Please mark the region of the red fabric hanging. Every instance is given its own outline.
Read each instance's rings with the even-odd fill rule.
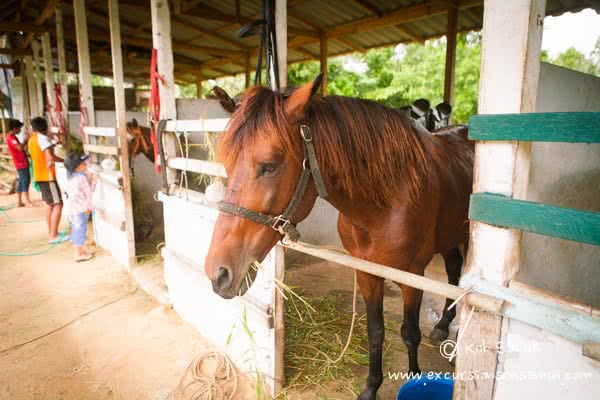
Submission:
[[[151,114],[151,140],[153,145],[155,158],[155,168],[158,175],[161,172],[158,153],[158,143],[156,135],[156,129],[160,119],[160,98],[159,83],[164,83],[164,78],[158,73],[157,56],[157,49],[153,48],[152,50],[150,72],[150,80],[151,90],[149,102],[149,110]]]
[[[65,123],[65,119],[63,113],[63,108],[61,92],[61,85],[57,83],[54,87],[55,99],[55,109],[56,115],[58,119],[58,123],[59,133],[58,131],[59,141],[64,144],[65,133],[66,135]]]

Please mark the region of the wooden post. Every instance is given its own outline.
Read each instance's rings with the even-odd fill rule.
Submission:
[[[65,142],[64,144],[66,149],[70,149],[70,138],[68,113],[69,109],[69,102],[67,78],[67,72],[64,37],[63,16],[62,7],[59,3],[55,10],[56,29],[57,47],[57,53],[59,72],[59,82],[61,89],[61,96],[60,100],[62,104],[63,115],[58,116],[64,124],[65,128]]]
[[[153,45],[157,52],[157,58],[158,72],[164,79],[159,85],[160,105],[161,103],[160,115],[160,119],[177,119],[175,93],[174,68],[171,33],[171,29],[169,5],[167,0],[151,0],[152,33],[153,37]],[[163,149],[167,158],[176,156],[176,143],[174,138],[170,135],[165,135],[163,139]],[[164,165],[167,175],[167,182],[170,184],[175,182],[176,175],[176,171]]]
[[[202,99],[203,98],[202,87],[203,80],[202,73],[200,70],[196,75],[196,79],[197,97],[198,99]]]
[[[274,332],[275,342],[274,369],[273,392],[271,393],[273,397],[277,396],[282,389],[285,382],[284,365],[285,332],[284,313],[284,300],[279,290],[273,290],[274,294]],[[287,45],[288,25],[287,12],[288,0],[275,0],[275,24],[277,44],[277,60],[279,72],[279,86],[282,90],[288,86],[287,72]],[[285,272],[284,253],[284,249],[276,246],[274,263],[275,273],[275,278],[283,281]]]
[[[38,112],[38,101],[35,84],[34,75],[33,61],[32,56],[25,56],[24,60],[25,62],[25,70],[26,80],[27,94],[29,102],[29,109],[27,114],[24,118],[26,122],[31,118],[32,114]],[[25,124],[28,125],[28,123]]]
[[[539,71],[545,0],[485,0],[484,13],[479,109],[480,114],[533,112],[535,108]],[[455,381],[454,400],[489,400],[493,398],[495,379],[491,378],[499,371],[497,345],[501,339],[503,322],[501,317],[475,311],[467,328],[463,330],[456,363],[456,372],[462,376],[473,374],[475,379]],[[477,142],[476,149],[474,180],[474,192],[490,192],[520,198],[526,193],[530,159],[530,142]],[[482,223],[472,222],[470,244],[463,279],[467,280],[469,276],[476,276],[496,285],[506,286],[518,269],[521,236],[520,231],[496,227]],[[465,324],[471,309],[467,304],[460,313],[461,330]],[[465,351],[469,346],[486,351]],[[511,46],[505,45],[510,40]]]
[[[87,21],[86,17],[85,0],[73,0],[73,9],[75,21],[79,75],[79,90],[83,100],[82,102],[87,114],[89,126],[95,126],[95,113],[93,99],[92,83],[88,36]]]
[[[30,127],[31,113],[32,115],[31,104],[29,95],[28,84],[28,80],[26,75],[21,75],[21,83],[22,105],[22,120],[26,128],[29,129]]]
[[[114,89],[116,122],[120,152],[120,156],[121,174],[124,200],[125,204],[125,215],[129,257],[128,270],[135,264],[135,243],[133,209],[131,191],[130,166],[128,142],[126,107],[124,81],[122,50],[118,0],[108,0],[109,20]]]
[[[277,42],[277,52],[278,60],[277,60],[279,72],[279,85],[281,89],[287,87],[287,36],[288,32],[287,25],[287,0],[275,0],[275,26]]]
[[[38,100],[38,108],[34,110],[31,110],[32,115],[34,111],[38,116],[44,115],[44,102],[42,90],[41,77],[41,72],[40,65],[41,63],[39,54],[40,48],[38,40],[33,40],[31,44],[33,53],[34,78],[35,82],[36,97]]]
[[[251,58],[249,53],[246,57],[245,62],[245,88],[248,89],[251,85]]]
[[[447,19],[446,49],[445,70],[444,93],[444,101],[452,105],[453,103],[453,97],[455,74],[456,51],[457,37],[457,30],[458,8],[456,2],[450,2],[448,10]]]
[[[321,93],[323,96],[327,95],[327,79],[328,75],[327,70],[327,62],[328,48],[327,37],[326,32],[321,32],[320,37],[320,71],[323,75],[322,80]]]
[[[55,108],[54,95],[54,81],[52,59],[52,54],[50,38],[49,32],[42,35],[42,50],[44,61],[45,82],[46,86],[46,104],[49,104],[50,108],[50,113],[54,113]]]

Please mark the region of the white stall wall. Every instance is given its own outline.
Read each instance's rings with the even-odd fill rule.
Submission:
[[[12,117],[21,121],[23,121],[24,114],[23,113],[24,104],[23,103],[23,81],[22,77],[13,77],[10,81],[11,98],[12,112]]]
[[[500,357],[494,399],[502,400],[537,398],[547,400],[577,399],[582,400],[597,399],[600,392],[600,362],[581,356],[582,346],[523,323],[505,318],[503,322],[502,346],[505,352]],[[527,199],[567,207],[600,211],[600,144],[533,143],[529,185]],[[600,306],[600,248],[533,234],[524,233],[522,241],[521,266],[516,280],[588,303],[596,307]],[[537,112],[580,111],[600,111],[600,78],[587,75],[548,64],[542,63],[537,104]]]
[[[532,144],[532,158],[527,199],[533,201],[560,206],[600,212],[600,144],[581,144],[541,143]],[[561,295],[570,297],[595,307],[600,307],[600,247],[584,244],[528,233],[524,233],[522,242],[521,265],[517,280]],[[548,64],[542,62],[536,112],[585,111],[600,112],[600,78]]]

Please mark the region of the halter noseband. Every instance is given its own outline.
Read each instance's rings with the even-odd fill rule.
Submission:
[[[304,158],[302,165],[303,170],[293,195],[288,205],[283,213],[276,216],[265,214],[252,210],[224,201],[219,202],[218,207],[220,211],[247,219],[269,227],[280,233],[281,235],[286,236],[292,241],[298,241],[300,234],[291,220],[303,197],[311,175],[312,174],[318,194],[323,199],[327,199],[327,193],[316,157],[311,130],[307,125],[302,124],[300,127],[300,133],[303,140]]]

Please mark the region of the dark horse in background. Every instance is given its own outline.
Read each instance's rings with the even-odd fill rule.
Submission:
[[[151,128],[140,126],[134,117],[131,121],[127,122],[128,142],[129,156],[131,172],[133,176],[133,159],[139,154],[143,154],[153,165],[155,161],[154,148],[151,139]]]
[[[343,245],[353,256],[420,275],[436,253],[443,255],[450,284],[458,284],[462,260],[459,245],[468,239],[467,209],[472,184],[473,146],[467,139],[467,127],[454,127],[432,134],[408,118],[405,113],[370,101],[336,96],[323,97],[314,95],[320,84],[319,79],[292,92],[289,96],[261,87],[250,88],[244,95],[219,143],[218,158],[224,163],[229,178],[224,201],[268,215],[279,215],[290,201],[302,171],[303,149],[300,124],[306,124],[311,130],[318,163],[329,196],[327,200],[339,210],[338,229]],[[253,279],[249,264],[262,260],[282,236],[277,231],[248,219],[221,212],[218,218],[205,264],[206,271],[213,284],[214,291],[226,299],[247,291],[247,285],[242,285],[246,278]],[[357,270],[357,278],[367,311],[369,351],[369,377],[359,399],[373,400],[383,380],[382,363],[382,348],[384,337],[383,303],[384,279]],[[401,335],[407,347],[410,373],[420,372],[416,353],[422,337],[418,320],[423,291],[401,284],[405,312]],[[312,178],[291,221],[296,224],[308,216],[317,198],[316,187]],[[448,335],[448,328],[456,311],[445,309],[432,334],[435,340],[444,340]]]

